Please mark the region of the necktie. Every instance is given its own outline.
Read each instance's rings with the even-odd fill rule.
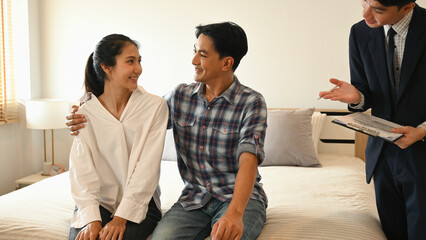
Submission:
[[[391,27],[388,31],[387,36],[388,34],[388,38],[387,57],[387,62],[389,77],[393,86],[395,86],[396,92],[398,86],[396,86],[395,82],[396,80],[394,74],[394,66],[393,62],[394,58],[395,44],[394,37],[396,33],[394,29]]]

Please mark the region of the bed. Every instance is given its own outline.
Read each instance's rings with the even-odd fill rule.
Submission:
[[[329,122],[332,117],[320,113],[312,114],[313,109],[271,109],[268,116],[268,130],[265,145],[266,159],[259,168],[263,185],[269,200],[266,223],[259,239],[385,239],[376,211],[373,185],[365,184],[364,161],[356,155],[356,143],[354,133],[335,126]],[[0,197],[0,240],[43,239],[67,239],[70,221],[74,209],[74,205],[70,192],[68,173],[66,172]],[[161,167],[160,187],[162,191],[161,200],[163,213],[177,200],[183,185],[178,173],[171,133],[168,131]],[[278,148],[272,144],[278,143],[283,147]],[[336,153],[329,150],[340,149]],[[283,162],[279,162],[284,158],[290,158]]]

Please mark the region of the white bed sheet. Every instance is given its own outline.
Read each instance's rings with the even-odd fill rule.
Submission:
[[[380,226],[375,206],[373,186],[365,184],[364,163],[360,160],[353,157],[338,155],[320,154],[320,160],[323,168],[280,167],[259,167],[264,187],[269,199],[269,205],[267,211],[267,221],[259,239],[342,239],[385,239]],[[74,209],[74,205],[70,192],[68,174],[64,173],[37,183],[30,186],[0,197],[0,240],[42,239],[46,240],[67,239],[70,221]],[[177,199],[183,187],[175,162],[169,161],[162,161],[160,184],[162,191],[161,199],[163,212],[167,210]]]
[[[370,240],[381,239],[386,239],[381,229],[375,204],[374,189],[372,184],[367,185],[365,181],[364,164],[360,159],[348,156],[324,154],[320,154],[319,157],[323,167],[319,168],[284,167],[264,167],[259,170],[263,178],[264,188],[269,199],[269,205],[267,211],[267,220],[259,239],[341,239],[352,240],[366,239]]]
[[[0,197],[0,240],[35,240],[39,239],[50,240],[68,239],[68,235],[70,223],[74,209],[74,203],[71,196],[70,189],[68,172],[52,177],[10,193]]]

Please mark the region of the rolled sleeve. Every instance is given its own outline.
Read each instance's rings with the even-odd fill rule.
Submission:
[[[251,106],[251,107],[246,115],[246,117],[243,121],[243,125],[240,136],[240,141],[237,152],[237,160],[243,152],[248,152],[254,154],[258,159],[258,164],[261,164],[265,156],[264,149],[264,143],[265,135],[267,124],[267,109],[266,104],[263,98],[259,97]]]

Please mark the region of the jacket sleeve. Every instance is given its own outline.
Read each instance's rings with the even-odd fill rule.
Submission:
[[[351,84],[363,95],[364,105],[354,108],[353,109],[350,104],[348,107],[350,111],[364,111],[371,108],[371,93],[369,88],[366,74],[360,52],[359,46],[357,41],[357,37],[356,30],[357,25],[353,25],[350,32],[349,42],[350,74],[351,80]]]

